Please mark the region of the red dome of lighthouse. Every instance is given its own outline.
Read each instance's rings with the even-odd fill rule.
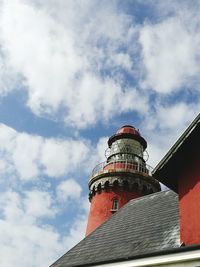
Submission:
[[[122,127],[118,129],[116,133],[118,134],[123,133],[129,133],[135,135],[139,135],[140,137],[140,135],[139,131],[132,126],[130,125],[126,125],[122,126]]]
[[[139,130],[134,127],[130,125],[125,125],[123,126],[117,130],[116,134],[115,134],[109,138],[108,142],[108,146],[110,147],[114,141],[118,140],[122,138],[128,138],[133,139],[137,141],[142,145],[145,150],[147,146],[147,143],[145,139],[140,135]]]

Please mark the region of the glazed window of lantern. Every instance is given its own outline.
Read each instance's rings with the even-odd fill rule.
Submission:
[[[118,200],[117,199],[113,199],[112,208],[113,212],[114,211],[118,210]]]

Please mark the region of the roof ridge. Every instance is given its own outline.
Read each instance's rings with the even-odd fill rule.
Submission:
[[[134,202],[142,200],[146,198],[152,197],[153,196],[158,195],[162,193],[162,194],[171,192],[176,195],[178,196],[178,194],[172,190],[170,189],[166,189],[168,190],[165,190],[157,192],[143,196],[133,199],[132,199],[127,203],[123,206],[125,206],[130,202]]]

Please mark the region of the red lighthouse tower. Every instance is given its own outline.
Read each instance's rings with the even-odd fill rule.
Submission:
[[[95,167],[89,180],[89,199],[91,203],[86,234],[87,235],[93,231],[110,217],[115,212],[130,200],[136,198],[155,192],[160,191],[160,183],[150,175],[150,169],[144,159],[144,154],[147,144],[145,140],[135,128],[129,125],[125,125],[118,130],[114,135],[109,138],[108,143],[108,148],[106,151],[107,160]]]

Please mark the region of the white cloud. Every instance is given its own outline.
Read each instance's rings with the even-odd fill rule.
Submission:
[[[67,174],[76,171],[76,168],[81,168],[83,172],[87,169],[86,163],[92,148],[84,139],[72,139],[44,138],[39,136],[18,132],[0,123],[0,153],[1,157],[0,170],[2,174],[2,178],[8,174],[8,178],[11,174],[17,175],[22,181],[28,181],[42,176],[43,175],[47,175],[51,177],[59,177]]]
[[[147,149],[150,155],[148,163],[154,167],[158,163],[171,147],[188,126],[198,113],[199,108],[199,104],[188,104],[184,102],[179,102],[172,104],[155,104],[155,110],[148,115],[145,119],[142,124],[143,124],[143,131],[148,137],[148,145]]]
[[[22,225],[17,225],[8,221],[0,220],[0,231],[1,237],[0,244],[1,248],[0,255],[1,257],[0,262],[1,266],[10,267],[14,266],[14,265],[23,267],[36,266],[41,267],[50,265],[57,255],[61,250],[61,244],[59,239],[59,235],[54,230],[49,227],[41,227],[33,225],[28,225],[20,224]]]
[[[198,107],[200,105],[191,104],[187,104],[183,102],[179,102],[173,105],[168,105],[161,106],[160,104],[157,108],[157,119],[156,117],[157,123],[159,128],[164,129],[172,129],[172,130],[176,129],[176,130],[186,126],[189,122],[191,122],[193,118],[197,115]]]
[[[89,144],[86,144],[86,142],[79,140],[68,140],[50,139],[46,139],[43,143],[43,145],[41,149],[41,159],[40,163],[42,164],[44,169],[44,173],[50,176],[58,177],[70,172],[71,171],[73,171],[75,167],[80,166],[79,164],[83,163],[87,158],[89,151]]]
[[[120,112],[126,112],[131,110],[135,110],[139,112],[144,112],[146,109],[145,103],[146,99],[145,97],[141,98],[139,92],[132,88],[126,88],[123,92],[119,84],[110,79],[104,80],[96,77],[96,76],[88,74],[84,76],[79,85],[79,88],[74,96],[74,101],[70,103],[69,113],[66,117],[66,123],[75,125],[80,128],[84,127],[88,124],[95,124],[96,121],[103,119],[107,121],[111,118],[116,115]],[[136,104],[134,106],[132,103],[133,99]]]
[[[32,216],[36,218],[39,217],[53,217],[56,211],[54,207],[53,209],[52,202],[53,202],[51,197],[49,193],[47,192],[35,190],[30,191],[26,192],[26,196],[24,200],[25,212],[26,210],[27,216]]]
[[[112,57],[111,56],[112,63],[111,61],[111,66],[114,65],[117,67],[117,66],[122,67],[126,70],[130,72],[131,72],[133,67],[132,65],[133,63],[131,58],[129,54],[127,53],[118,53],[111,55]]]
[[[38,176],[43,176],[47,174],[51,176],[67,175],[68,171],[75,172],[78,170],[74,167],[80,166],[83,173],[84,168],[88,168],[84,162],[88,156],[89,152],[95,150],[85,140],[79,139],[70,139],[44,138],[40,136],[33,135],[18,132],[4,124],[0,124],[1,184],[6,192],[1,192],[0,201],[0,232],[1,236],[0,245],[1,249],[0,254],[0,265],[8,267],[15,265],[25,267],[37,266],[37,267],[50,265],[60,255],[81,239],[84,235],[85,230],[87,205],[85,199],[80,198],[82,188],[78,183],[71,179],[61,182],[57,188],[57,195],[49,188],[42,190],[39,186],[44,177],[40,181],[34,180]],[[58,203],[58,197],[63,201],[71,199],[75,199],[79,206],[77,217],[70,222],[69,230],[63,235],[52,227],[50,220],[54,220],[56,215],[62,213],[61,207]],[[25,189],[25,181],[31,181],[36,182],[31,185],[29,190]],[[12,188],[8,191],[8,186]]]
[[[88,194],[87,196],[80,198],[79,203],[81,210],[83,210],[84,213],[85,211],[86,216],[87,217],[89,213],[90,203],[88,198]],[[87,218],[84,219],[86,220]]]
[[[80,241],[85,235],[86,230],[87,216],[85,215],[80,215],[82,216],[77,216],[77,217],[74,222],[72,227],[69,232],[69,233],[64,240],[64,244],[67,244],[67,248],[72,247]]]
[[[162,143],[158,141],[154,143],[149,140],[150,142],[148,144],[148,148],[147,148],[149,156],[149,159],[147,163],[149,165],[153,168],[157,165],[164,156],[166,154],[168,147],[166,143],[164,142]]]
[[[84,236],[86,225],[86,214],[79,215],[75,218],[69,231],[63,235],[63,236],[52,227],[47,221],[44,222],[40,219],[55,216],[57,209],[53,204],[53,202],[49,192],[43,191],[33,190],[31,191],[27,191],[22,195],[13,191],[8,191],[0,194],[0,209],[1,213],[0,222],[0,233],[1,237],[0,242],[0,265],[7,267],[18,266],[25,267],[38,266],[36,267],[48,266],[60,255],[67,251],[66,250],[70,248]]]
[[[46,191],[42,191],[34,189],[35,190],[24,191],[23,196],[18,193],[14,191],[7,191],[3,193],[0,199],[1,207],[0,209],[4,218],[10,222],[17,224],[34,222],[34,220],[40,218],[44,217],[49,218],[47,217],[52,217],[56,214],[57,210],[53,203],[52,197],[51,197],[50,193]]]
[[[1,45],[0,48],[0,95],[5,95],[11,91],[14,89],[12,88],[17,88],[19,85],[22,78],[19,74],[15,72],[13,68],[8,64],[7,63],[7,59],[4,55],[2,50],[1,52]]]
[[[170,133],[172,135],[174,131],[180,131],[184,129],[192,120],[197,114],[199,109],[199,103],[187,103],[182,101],[178,101],[175,103],[164,103],[164,101],[157,101],[159,102],[155,103],[154,110],[150,111],[150,113],[149,114],[145,116],[145,121],[144,119],[143,124],[145,128],[144,130],[148,133],[148,131],[152,131],[152,133],[157,134],[155,133],[162,132],[168,134]]]
[[[42,144],[42,138],[35,136],[33,136],[23,133],[20,134],[16,133],[16,137],[15,142],[12,153],[13,162],[15,167],[18,172],[21,179],[28,180],[32,178],[37,177],[39,174],[38,162],[40,152],[40,148]]]
[[[148,92],[141,91],[139,87],[127,86],[127,74],[133,79],[140,79],[139,85],[145,88],[150,88],[159,93],[171,93],[175,90],[180,90],[181,86],[189,86],[196,85],[197,90],[199,79],[199,35],[197,28],[199,19],[197,15],[192,16],[194,12],[191,8],[186,15],[185,3],[182,12],[178,11],[178,2],[172,16],[162,15],[160,20],[155,24],[146,23],[139,27],[134,21],[134,17],[119,11],[117,2],[93,1],[78,2],[74,1],[32,1],[15,0],[11,2],[2,1],[1,5],[2,11],[0,15],[1,25],[0,29],[1,35],[0,42],[3,53],[0,61],[7,69],[19,74],[24,78],[23,84],[28,93],[27,105],[36,115],[56,117],[61,109],[64,114],[64,119],[68,127],[72,125],[78,128],[83,128],[101,121],[106,123],[117,115],[131,111],[135,111],[141,115],[149,111],[149,97]],[[142,48],[142,62],[139,53],[139,44]],[[168,4],[168,10],[172,11],[171,4]],[[141,78],[141,72],[146,75]],[[150,5],[154,3],[149,1]]]
[[[49,212],[52,212],[53,208],[50,203],[47,206],[47,198],[50,198],[47,192],[32,191],[26,192],[26,198],[13,191],[9,191],[1,194],[0,201],[1,205],[0,209],[2,215],[0,221],[0,233],[1,237],[0,242],[1,249],[0,254],[0,266],[10,267],[14,265],[25,267],[32,266],[48,266],[56,256],[62,250],[62,246],[60,242],[58,233],[53,228],[48,225],[39,225],[36,220],[37,218],[45,215],[50,216]],[[43,210],[48,207],[52,211]],[[30,200],[34,200],[34,203]],[[40,205],[40,211],[38,210]]]
[[[58,185],[56,190],[57,192],[57,196],[60,201],[78,200],[80,197],[82,189],[80,185],[73,179],[70,179],[63,181]]]
[[[1,179],[7,179],[14,182],[13,177],[17,178],[24,182],[33,181],[45,176],[56,178],[66,176],[69,174],[86,173],[90,172],[95,165],[105,160],[105,151],[107,147],[107,143],[108,137],[104,137],[100,138],[96,145],[92,146],[88,140],[80,138],[73,139],[71,138],[66,139],[54,138],[45,138],[40,136],[17,132],[13,129],[3,124],[0,124],[0,153],[1,157],[0,164]]]
[[[90,153],[88,160],[86,163],[86,166],[89,173],[90,176],[92,173],[93,168],[95,168],[95,166],[105,161],[106,159],[106,153],[105,153],[108,146],[107,142],[109,137],[101,137],[98,141],[96,145],[97,146],[94,146]]]
[[[39,10],[30,3],[32,2],[16,0],[9,3],[5,1],[2,5],[1,21],[2,44],[10,57],[8,59],[11,66],[24,76],[29,95],[28,104],[35,113],[46,112],[54,112],[64,100],[67,95],[70,99],[71,78],[84,68],[84,61],[74,50],[72,37],[70,31],[54,20],[46,10],[41,8]]]
[[[58,6],[53,2],[39,2],[35,5],[30,1],[15,0],[11,3],[6,1],[1,4],[2,10],[0,17],[1,25],[0,29],[1,35],[0,41],[5,53],[7,65],[11,67],[24,78],[24,86],[28,93],[27,104],[35,114],[55,116],[61,107],[64,109],[66,123],[82,128],[95,123],[100,120],[105,121],[118,114],[132,110],[139,112],[144,112],[144,100],[137,96],[141,95],[133,88],[124,88],[124,77],[115,80],[109,76],[108,67],[114,74],[117,68],[125,71],[132,72],[132,65],[131,54],[134,47],[132,41],[136,31],[132,25],[130,15],[120,14],[115,3],[106,3],[106,10],[103,4],[96,2],[85,1],[84,4],[71,1],[65,2],[59,1]],[[125,52],[120,52],[120,47],[131,42],[132,50]],[[88,20],[88,14],[95,12],[95,16]],[[129,98],[137,100],[137,104],[133,105]],[[104,78],[100,77],[102,71],[106,74]],[[116,77],[120,76],[116,72]]]
[[[108,147],[108,141],[109,137],[101,137],[98,142],[96,148],[95,154],[97,155],[99,161],[101,162],[105,161],[106,157],[106,150]]]
[[[189,23],[188,18],[178,15],[171,18],[167,18],[161,22],[154,24],[147,24],[140,29],[140,42],[142,46],[143,58],[143,63],[146,70],[146,77],[142,84],[143,87],[149,87],[159,93],[169,93],[175,90],[180,90],[182,86],[190,84],[191,85],[198,76],[199,70],[199,63],[198,59],[199,49],[198,50],[200,37],[198,32],[190,28],[190,26],[195,27],[195,23]]]
[[[3,124],[0,124],[1,128],[0,135],[0,143],[2,150],[3,150],[7,149],[12,150],[13,144],[13,140],[15,139],[16,135],[16,131],[13,129]]]

